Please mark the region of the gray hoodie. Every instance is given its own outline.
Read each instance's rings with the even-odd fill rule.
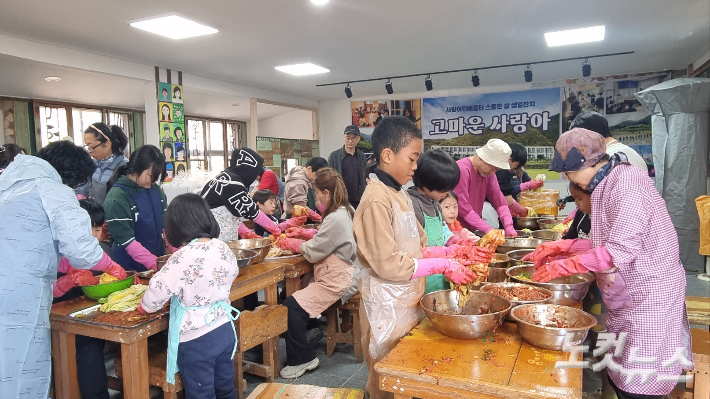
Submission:
[[[431,217],[436,217],[442,213],[440,205],[438,202],[431,199],[424,194],[417,191],[416,187],[410,187],[407,191],[412,201],[413,207],[416,217],[423,229],[425,225],[424,218],[424,214]]]
[[[291,214],[293,206],[296,205],[306,206],[308,198],[308,189],[312,187],[312,183],[307,179],[304,171],[304,167],[300,166],[293,167],[286,178],[286,183],[284,193],[284,212],[287,214]]]

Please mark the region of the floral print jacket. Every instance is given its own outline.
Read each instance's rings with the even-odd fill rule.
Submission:
[[[230,321],[224,311],[218,307],[210,311],[211,305],[224,300],[229,301],[230,288],[239,271],[236,258],[228,246],[220,239],[211,239],[210,241],[190,243],[177,251],[171,256],[163,268],[152,277],[142,300],[142,307],[149,312],[155,312],[161,308],[175,295],[184,308],[201,307],[197,309],[189,309],[185,311],[180,328],[180,342],[186,342],[197,338]],[[216,320],[211,325],[207,323]]]

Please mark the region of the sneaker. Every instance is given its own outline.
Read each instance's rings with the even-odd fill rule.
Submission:
[[[319,365],[319,359],[315,358],[310,362],[294,366],[287,366],[283,368],[280,372],[280,377],[286,379],[294,379],[299,377],[303,375],[307,371],[315,370]]]
[[[313,328],[307,331],[307,343],[312,344],[321,340],[324,336],[323,332],[318,328]]]

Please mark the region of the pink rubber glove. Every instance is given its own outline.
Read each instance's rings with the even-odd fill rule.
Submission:
[[[600,246],[591,249],[579,255],[580,261],[584,266],[587,269],[594,272],[604,272],[614,267],[613,259],[604,246]]]
[[[137,240],[133,240],[126,248],[126,252],[137,262],[141,264],[148,269],[151,269],[157,271],[157,257],[151,253],[141,244]]]
[[[285,238],[281,237],[277,242],[278,247],[285,250],[289,250],[295,253],[301,253],[301,248],[300,250],[301,245],[304,241],[304,240],[292,238]]]
[[[447,258],[452,251],[459,246],[455,245],[449,246],[451,247],[435,246],[422,248],[422,258]]]
[[[527,217],[528,213],[528,209],[524,207],[514,200],[509,206],[511,214],[514,217]]]
[[[302,227],[293,227],[286,230],[287,237],[292,238],[300,238],[308,240],[312,239],[314,235],[319,231],[315,229],[306,229]]]
[[[163,238],[166,245],[171,254],[174,253],[180,249],[182,247],[173,247],[168,241],[165,234],[165,230],[163,230]]]
[[[240,238],[245,239],[250,239],[263,238],[258,235],[247,227],[242,223],[240,223],[238,227],[238,234]]]
[[[553,279],[580,273],[585,273],[589,271],[582,263],[580,260],[580,256],[574,256],[570,258],[555,260],[549,263],[546,263],[536,267],[536,271],[532,276],[532,281],[543,282],[547,282]]]
[[[458,233],[459,236],[463,238],[473,242],[474,243],[478,242],[481,238],[479,237],[467,229],[466,228],[462,228]]]
[[[70,263],[66,257],[62,257],[59,262],[58,268],[58,272],[67,274],[70,270],[74,269],[73,268]]]
[[[76,196],[77,200],[81,200],[86,199],[86,198],[87,197],[82,194],[76,194]]]
[[[520,260],[527,261],[533,258],[536,268],[540,266],[563,257],[570,257],[581,254],[591,249],[591,240],[581,239],[574,239],[572,240],[561,240],[544,243],[538,246],[534,252],[525,256]]]
[[[61,277],[54,283],[53,292],[53,296],[56,298],[60,297],[66,294],[71,289],[76,286],[73,280],[73,276],[70,274]]]
[[[99,262],[91,268],[91,270],[100,271],[105,271],[107,267],[112,266],[115,262],[108,255],[108,254],[104,252]]]
[[[469,269],[453,261],[442,258],[432,258],[428,259],[417,259],[417,267],[412,276],[412,279],[437,274],[444,274],[445,277],[456,284],[467,284],[475,280],[477,277],[475,273]]]
[[[148,314],[150,312],[148,312],[142,307],[142,303],[141,303],[136,310],[140,313],[144,314]]]
[[[325,206],[321,204],[317,204],[316,207],[316,208],[322,215],[322,211],[323,213],[325,209]]]
[[[514,226],[505,226],[504,229],[505,237],[517,237],[518,235],[516,231],[513,227]]]
[[[573,220],[578,210],[578,208],[576,208],[564,219],[565,220],[561,223],[566,224]]]
[[[445,246],[448,247],[452,245],[460,245],[461,243],[465,241],[465,239],[460,237],[455,234],[453,234],[446,243]]]
[[[307,221],[308,217],[304,216],[300,217],[293,217],[285,221],[280,223],[278,226],[282,231],[292,228],[297,227],[302,225]]]
[[[532,189],[536,189],[540,188],[544,186],[544,182],[542,181],[537,180],[533,179],[533,180],[523,183],[520,184],[520,188],[521,192],[526,191]]]
[[[126,279],[127,278],[127,274],[124,268],[119,265],[120,264],[114,263],[113,264],[105,268],[104,272],[119,279],[120,280]]]
[[[315,221],[319,221],[322,220],[322,216],[313,210],[307,207],[308,211],[307,215],[308,219]]]
[[[278,226],[270,217],[263,213],[264,212],[259,211],[258,215],[252,220],[261,226],[270,233],[275,236],[279,236],[281,234],[281,230]]]

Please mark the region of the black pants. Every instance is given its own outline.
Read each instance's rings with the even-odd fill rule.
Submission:
[[[616,393],[618,399],[661,399],[665,397],[665,395],[647,395],[630,393],[622,390],[617,387],[611,378],[608,378],[609,383]]]
[[[307,331],[309,323],[311,319],[309,315],[292,296],[286,299],[282,304],[288,308],[288,329],[285,334],[285,339],[287,355],[286,366],[294,366],[310,362],[316,358],[316,353],[314,348],[307,342]]]
[[[179,343],[177,361],[185,392],[185,397],[192,399],[205,399],[209,398],[224,399],[236,399],[237,395],[234,385],[234,366],[232,357],[235,341],[231,321],[206,334],[193,340]]]
[[[104,361],[103,349],[105,344],[104,340],[78,335],[76,335],[76,350],[77,370],[79,386],[81,394],[84,399],[109,399],[109,394],[107,384],[107,374]]]

